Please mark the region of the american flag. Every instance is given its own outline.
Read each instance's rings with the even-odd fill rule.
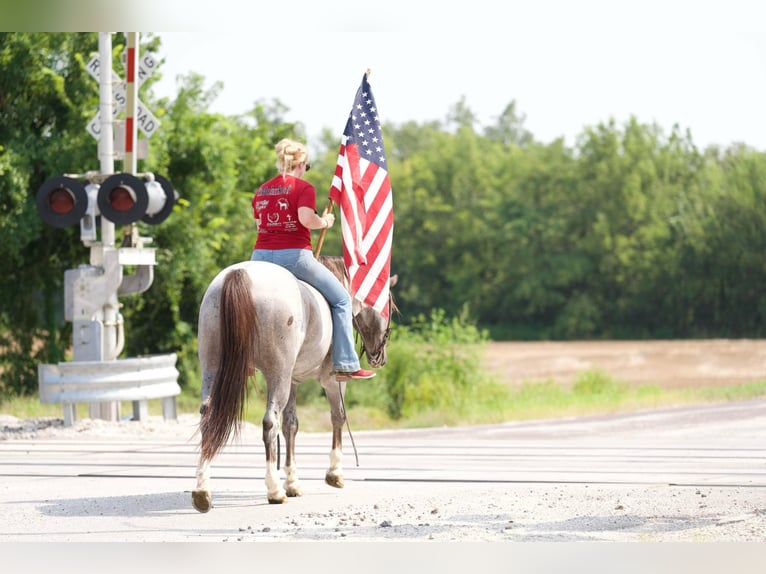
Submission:
[[[393,232],[393,200],[378,110],[367,77],[366,73],[358,90],[342,137],[338,158],[330,192],[330,199],[340,206],[344,259],[351,285],[351,293],[359,300],[369,305],[385,316],[390,313],[388,307],[391,252]]]

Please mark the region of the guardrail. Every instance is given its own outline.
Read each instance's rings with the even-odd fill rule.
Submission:
[[[176,397],[182,391],[177,383],[176,354],[170,354],[105,361],[77,361],[38,365],[39,395],[42,403],[61,403],[63,407],[64,425],[70,427],[76,418],[76,404],[124,401],[132,401],[134,420],[145,420],[148,416],[148,399],[162,399],[162,410],[164,419],[177,420]]]

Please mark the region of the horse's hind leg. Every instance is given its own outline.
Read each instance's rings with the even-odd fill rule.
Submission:
[[[210,461],[205,461],[200,457],[196,472],[197,484],[196,488],[192,492],[192,503],[195,509],[202,513],[208,512],[212,507],[212,495],[209,489],[210,467]],[[203,386],[203,402],[200,408],[201,415],[206,407],[209,391],[205,392]]]
[[[210,461],[203,461],[201,457],[197,469],[197,487],[192,493],[192,502],[195,509],[202,513],[208,512],[212,506],[212,496],[208,486],[210,474]]]
[[[280,504],[286,502],[288,496],[279,481],[277,442],[280,429],[280,416],[286,404],[291,384],[289,380],[282,382],[279,376],[275,378],[264,373],[267,383],[267,394],[266,411],[264,415],[262,424],[263,432],[263,439],[266,456],[266,469],[265,482],[267,490],[267,498],[270,504]]]
[[[293,384],[291,388],[289,400],[283,415],[283,433],[285,438],[286,446],[285,472],[286,478],[284,485],[288,497],[302,496],[302,489],[297,474],[297,468],[295,462],[295,440],[299,426],[296,409],[296,395],[297,385]]]
[[[343,460],[342,443],[342,439],[343,425],[346,419],[342,400],[345,389],[346,383],[330,380],[324,387],[331,411],[332,433],[332,442],[330,454],[330,465],[326,473],[325,480],[326,484],[338,488],[343,488],[344,484],[342,461]]]

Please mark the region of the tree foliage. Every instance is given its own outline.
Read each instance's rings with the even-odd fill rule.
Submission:
[[[766,277],[766,160],[764,153],[742,144],[698,150],[689,131],[643,123],[632,117],[621,123],[612,118],[583,129],[571,146],[561,139],[546,143],[535,141],[513,99],[490,126],[481,126],[464,97],[449,110],[444,121],[383,126],[394,196],[395,222],[392,268],[402,278],[395,291],[403,325],[441,309],[449,317],[470,318],[498,337],[547,339],[602,338],[763,337],[766,302],[760,291]],[[96,144],[84,128],[98,105],[98,89],[83,65],[97,48],[97,34],[0,34],[0,395],[35,391],[37,363],[65,360],[72,330],[63,319],[63,271],[88,260],[76,229],[53,229],[39,221],[34,199],[37,188],[49,177],[96,168]],[[249,201],[256,186],[274,173],[273,145],[284,136],[303,137],[302,126],[284,122],[285,107],[279,102],[255,101],[251,112],[231,117],[207,111],[222,87],[192,73],[180,79],[178,94],[172,101],[154,98],[151,78],[142,88],[142,97],[162,123],[138,169],[164,174],[181,194],[172,215],[159,226],[140,225],[141,235],[153,237],[158,259],[153,286],[145,293],[122,298],[126,329],[126,355],[178,352],[184,386],[197,384],[196,319],[202,293],[213,276],[226,265],[247,258],[256,235]],[[319,209],[324,207],[337,156],[339,135],[327,130],[312,143],[312,169],[308,176],[317,189]],[[337,228],[327,233],[322,254],[341,254],[341,238]],[[115,34],[114,65],[117,69],[124,42]],[[162,39],[149,36],[141,49],[156,51]]]
[[[70,172],[75,165],[93,169],[94,145],[83,124],[97,110],[97,93],[83,65],[83,55],[97,49],[97,37],[84,34],[39,34],[0,33],[0,278],[0,345],[2,376],[1,393],[23,392],[36,387],[36,365],[40,362],[63,360],[69,331],[63,323],[63,271],[80,256],[74,230],[55,230],[42,224],[36,212],[33,191],[52,175]]]

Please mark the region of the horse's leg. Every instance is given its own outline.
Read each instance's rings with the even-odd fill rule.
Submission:
[[[264,376],[267,382],[267,395],[266,410],[262,421],[263,436],[266,458],[266,469],[265,482],[267,490],[267,498],[270,504],[280,504],[286,502],[286,493],[279,481],[277,442],[280,429],[280,416],[286,406],[289,395],[291,384],[289,376],[269,374],[263,372]]]
[[[332,442],[330,454],[330,465],[325,477],[325,482],[329,485],[338,488],[343,488],[344,484],[342,462],[343,457],[342,446],[342,439],[343,425],[346,419],[342,399],[345,392],[346,382],[336,382],[333,377],[324,387],[331,412],[332,432]]]
[[[209,489],[210,467],[210,461],[203,461],[201,456],[198,463],[196,474],[197,482],[196,489],[192,491],[192,502],[195,509],[203,513],[208,512],[212,506],[212,495]],[[200,409],[201,416],[208,402],[211,388],[214,371],[208,368],[203,371],[203,377],[201,393],[202,403]]]
[[[194,508],[200,512],[204,513],[209,511],[212,506],[212,495],[209,489],[208,485],[210,474],[210,461],[204,461],[200,458],[197,469],[197,487],[192,493],[192,500]]]
[[[285,470],[286,478],[284,485],[288,497],[302,496],[302,489],[297,474],[297,469],[295,463],[295,440],[299,425],[296,410],[296,396],[297,384],[292,384],[289,399],[283,415],[283,434],[285,438],[286,448]]]

